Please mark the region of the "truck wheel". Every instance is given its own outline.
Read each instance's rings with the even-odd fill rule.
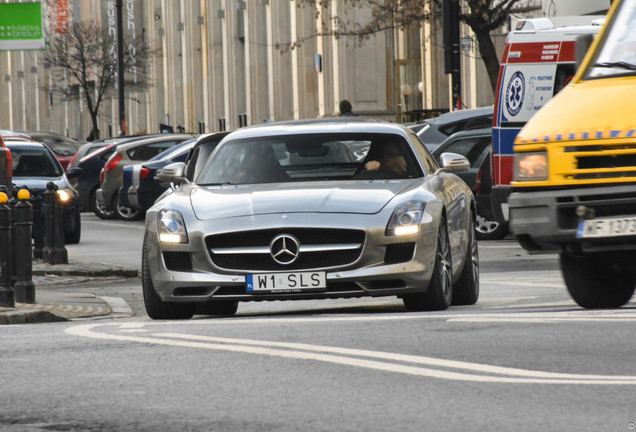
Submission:
[[[560,254],[560,263],[563,276],[569,293],[576,303],[582,307],[591,309],[598,308],[616,308],[624,305],[631,299],[636,287],[636,269],[634,269],[634,261],[635,255],[631,253],[591,253],[584,256],[576,256],[565,253]]]
[[[477,240],[500,240],[504,238],[509,232],[509,228],[508,223],[504,222],[499,222],[495,220],[489,220],[478,214],[477,215],[476,220],[476,224]]]
[[[148,243],[146,238],[144,238],[142,256],[142,287],[145,306],[148,316],[152,319],[189,319],[194,315],[196,303],[174,303],[164,302],[157,293],[151,278],[148,262],[149,261],[148,250]]]
[[[452,279],[451,253],[445,217],[441,217],[438,234],[433,273],[427,289],[424,293],[408,294],[403,297],[404,304],[407,311],[423,311],[444,310],[448,308],[452,301],[453,292]]]
[[[453,292],[452,305],[472,305],[477,302],[479,295],[479,262],[478,247],[476,237],[474,222],[471,213],[470,222],[468,228],[469,234],[466,255],[464,261],[464,266],[460,278],[453,287]]]

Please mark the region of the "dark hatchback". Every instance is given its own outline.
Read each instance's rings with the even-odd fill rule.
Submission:
[[[69,184],[69,178],[80,175],[82,170],[73,170],[67,175],[50,149],[44,144],[37,142],[11,141],[7,139],[6,144],[12,155],[14,165],[13,176],[13,183],[19,187],[26,186],[33,195],[37,191],[41,196],[46,190],[47,183],[52,182],[58,187],[58,194],[63,206],[64,236],[66,244],[78,244],[81,236],[81,220],[78,203],[78,192]]]
[[[440,154],[449,152],[456,153],[466,157],[469,161],[470,169],[456,174],[466,182],[475,195],[477,207],[476,226],[477,238],[481,240],[492,240],[504,238],[508,233],[508,226],[497,222],[494,217],[491,206],[490,189],[486,187],[490,174],[490,165],[492,141],[492,127],[470,130],[455,133],[431,152],[439,160]]]

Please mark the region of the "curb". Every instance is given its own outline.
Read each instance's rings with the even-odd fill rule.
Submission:
[[[63,317],[59,316],[47,311],[13,311],[0,314],[0,325],[17,324],[31,324],[47,322],[64,322],[69,320]]]

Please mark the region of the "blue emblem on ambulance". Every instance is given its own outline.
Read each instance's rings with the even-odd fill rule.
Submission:
[[[525,94],[525,79],[523,74],[519,70],[513,74],[508,83],[505,99],[506,103],[506,108],[511,116],[515,116],[518,114],[522,107]]]

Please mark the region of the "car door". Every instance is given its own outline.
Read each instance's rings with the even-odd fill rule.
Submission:
[[[456,174],[475,192],[476,179],[477,173],[483,161],[488,155],[491,145],[492,139],[490,135],[486,136],[472,136],[460,137],[447,141],[440,149],[436,150],[437,157],[443,153],[450,152],[459,154],[466,157],[470,163],[470,170]]]

